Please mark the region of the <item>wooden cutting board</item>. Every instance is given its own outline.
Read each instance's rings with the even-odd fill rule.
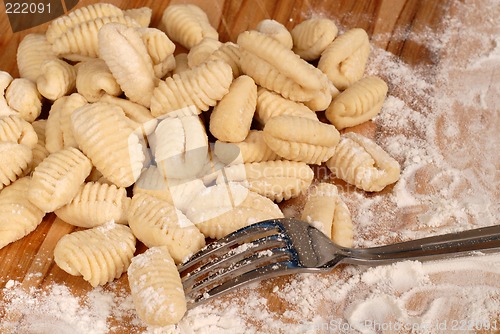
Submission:
[[[222,41],[235,41],[238,34],[243,31],[254,28],[259,21],[271,18],[283,23],[289,29],[314,14],[322,15],[332,18],[343,28],[362,27],[371,36],[375,34],[379,37],[372,41],[373,45],[387,50],[408,64],[426,64],[434,66],[439,62],[440,54],[431,53],[425,45],[406,40],[400,36],[432,30],[437,31],[442,23],[442,19],[449,11],[452,1],[410,0],[375,0],[371,1],[345,0],[330,1],[326,0],[238,0],[144,1],[110,0],[109,2],[124,9],[145,6],[153,8],[153,17],[151,26],[157,26],[165,7],[171,3],[191,2],[196,4],[206,11],[213,26],[217,27]],[[52,214],[48,214],[37,230],[21,240],[11,244],[0,250],[0,289],[10,280],[21,281],[23,286],[43,289],[53,283],[64,283],[76,294],[85,294],[92,288],[80,278],[69,275],[57,267],[53,261],[52,254],[56,243],[64,235],[75,229],[58,219]],[[46,31],[47,23],[18,33],[12,33],[5,11],[4,3],[0,3],[0,69],[11,73],[15,77],[19,75],[16,65],[16,50],[19,43],[26,34]],[[127,279],[125,275],[117,281],[117,285],[127,289]],[[76,8],[97,2],[85,0],[79,2]],[[277,303],[272,308],[280,309],[279,301],[270,298],[270,303]],[[0,298],[0,318],[2,315],[2,302]],[[397,33],[399,38],[391,38]]]

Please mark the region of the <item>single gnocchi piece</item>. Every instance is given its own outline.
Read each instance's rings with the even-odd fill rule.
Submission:
[[[207,61],[216,60],[222,60],[231,66],[233,77],[235,78],[239,77],[242,73],[241,74],[240,57],[240,52],[239,47],[236,43],[229,42],[224,43],[208,57]]]
[[[84,58],[77,59],[79,60],[83,60],[87,57],[95,58],[100,56],[98,33],[104,25],[112,23],[123,25],[129,27],[138,28],[139,24],[134,20],[128,17],[121,15],[122,16],[101,17],[94,20],[81,23],[77,25],[60,36],[53,42],[53,49],[56,54],[64,57],[67,55],[77,55]]]
[[[76,88],[79,94],[80,94],[89,102],[96,102],[105,94],[116,96],[123,94],[120,86],[109,69],[104,60],[100,59],[93,59],[91,60],[79,63],[77,69],[76,84]]]
[[[20,77],[29,79],[33,82],[36,82],[38,78],[42,73],[42,64],[47,61],[57,59],[56,53],[52,50],[52,45],[47,40],[46,36],[43,34],[28,34],[23,39],[18,46],[16,58]]]
[[[336,38],[323,52],[318,63],[318,68],[325,73],[338,90],[344,90],[353,83],[361,78],[364,73],[370,50],[369,38],[365,30],[358,28],[348,30],[348,31]]]
[[[169,252],[176,263],[182,262],[205,246],[205,237],[191,221],[179,210],[167,202],[150,195],[144,193],[133,196],[129,212],[129,224],[135,236],[148,247],[162,246],[166,246]]]
[[[326,162],[327,167],[339,178],[365,191],[372,192],[376,192],[397,181],[400,176],[400,165],[395,159],[391,157],[379,146],[373,141],[359,134],[350,132],[343,135],[338,145],[332,158]]]
[[[133,19],[138,22],[141,27],[148,27],[150,24],[152,17],[152,9],[148,7],[140,7],[138,8],[133,8],[125,10],[123,10],[123,14]]]
[[[5,98],[5,92],[7,88],[13,80],[13,78],[9,73],[4,71],[0,71],[0,117],[5,116],[18,114],[16,111],[9,107],[9,106]]]
[[[37,142],[32,150],[32,155],[33,157],[29,167],[29,170],[33,171],[50,153],[46,147],[46,128],[47,120],[42,119],[36,121],[32,123],[33,128],[37,135]]]
[[[152,60],[138,30],[132,27],[117,23],[104,25],[99,31],[99,52],[100,56],[106,63],[116,80],[127,97],[132,101],[140,104],[146,107],[150,106],[153,91],[156,85],[156,77],[154,71]]]
[[[12,142],[0,142],[0,161],[2,162],[0,165],[0,190],[7,186],[29,171],[29,167],[33,157],[31,149],[24,145]]]
[[[47,119],[45,141],[47,150],[51,153],[56,152],[66,147],[79,147],[74,136],[71,120],[71,116],[73,112],[80,107],[86,105],[87,103],[86,99],[78,93],[74,93],[74,94],[60,98],[54,102],[50,109],[48,118]]]
[[[339,130],[349,127],[355,126],[365,122],[376,116],[380,111],[387,95],[388,87],[385,81],[375,76],[370,76],[361,79],[350,86],[334,99],[332,103],[326,111],[325,114],[328,120]]]
[[[236,165],[231,166],[224,169],[224,174],[220,175],[216,183],[229,182],[238,182],[249,189],[278,203],[298,196],[306,190],[310,185],[314,177],[314,173],[310,167],[305,163],[282,160],[259,162]]]
[[[127,197],[127,193],[125,188],[98,182],[89,182],[83,184],[69,203],[54,211],[57,216],[65,222],[78,227],[90,228],[106,224],[107,222],[112,221],[118,224],[123,224],[127,223],[127,214],[131,199]]]
[[[36,81],[37,88],[41,95],[46,98],[53,101],[74,91],[76,83],[76,69],[71,65],[60,59],[56,58],[45,61],[41,65],[41,72]]]
[[[305,205],[301,214],[301,219],[308,222],[320,230],[337,244],[346,247],[352,247],[353,243],[353,226],[349,209],[339,196],[338,191],[335,185],[327,183],[320,183],[311,187]]]
[[[158,86],[154,89],[151,104],[151,114],[156,117],[187,107],[194,106],[203,111],[207,111],[210,106],[214,106],[229,91],[229,87],[233,79],[231,67],[225,62],[221,60],[205,62],[199,66],[172,76],[160,82]]]
[[[270,19],[264,19],[257,24],[256,29],[258,31],[271,37],[280,43],[288,49],[292,49],[293,45],[293,41],[292,36],[286,27],[278,21]]]
[[[148,53],[153,63],[153,68],[157,78],[162,78],[175,67],[175,59],[173,55],[175,49],[175,45],[162,30],[154,28],[140,28],[138,31],[146,47]]]
[[[188,114],[175,117],[171,114],[159,123],[155,131],[154,137],[151,144],[155,160],[161,173],[167,179],[193,179],[198,174],[208,158],[208,137],[204,127],[197,115],[190,114],[188,109]]]
[[[293,51],[305,60],[312,61],[320,58],[322,53],[333,41],[337,37],[338,29],[334,22],[330,19],[317,17],[308,19],[300,23],[291,30],[291,35],[293,39]]]
[[[334,126],[317,121],[301,117],[293,116],[279,116],[271,119],[266,123],[263,131],[266,144],[275,152],[283,158],[294,161],[301,161],[310,164],[320,164],[331,158],[335,151],[335,147],[339,141],[340,134]]]
[[[129,121],[120,107],[101,102],[97,102],[92,104],[88,104],[77,109],[73,112],[71,117],[75,139],[81,149],[91,160],[93,165],[102,173],[104,177],[120,187],[127,187],[133,184],[139,176],[146,159],[145,152],[145,148],[142,139],[142,134],[135,133]]]
[[[216,141],[214,147],[214,153],[224,164],[228,165],[240,163],[246,163],[278,160],[279,156],[272,150],[269,147],[265,142],[263,134],[263,131],[254,130],[250,130],[248,135],[243,142],[235,143],[231,143],[219,141]]]
[[[208,37],[218,40],[218,33],[216,29],[212,27],[206,14],[200,7],[192,4],[176,4],[174,5],[169,5],[165,10],[161,19],[164,30],[173,41],[177,42],[186,48],[190,49],[197,44],[204,38]]]
[[[151,247],[143,253],[134,257],[127,271],[130,289],[135,308],[140,319],[149,325],[154,326],[165,326],[175,324],[179,322],[187,310],[187,305],[180,276],[176,266],[167,248],[168,247]]]
[[[51,212],[69,203],[78,192],[85,179],[90,173],[92,166],[91,162],[82,152],[75,148],[70,147],[51,154],[38,165],[33,172],[31,186],[28,195],[29,200],[38,207],[45,212]]]
[[[192,47],[187,54],[188,64],[190,68],[198,66],[204,62],[208,60],[211,55],[222,46],[222,43],[216,39],[205,37],[197,44]]]
[[[47,40],[51,43],[53,43],[62,35],[81,24],[89,21],[93,21],[99,18],[108,17],[123,16],[124,12],[120,8],[108,3],[98,3],[76,9],[68,14],[57,18],[52,21],[47,28],[46,35]]]
[[[15,115],[10,115],[8,116],[0,117],[0,142],[13,142],[24,145],[32,149],[34,148],[37,143],[38,139],[37,133],[33,127],[30,123]]]
[[[251,77],[243,75],[233,81],[228,92],[219,102],[214,108],[210,117],[210,132],[218,139],[227,142],[242,142],[248,135],[256,108],[257,98],[257,86]]]
[[[35,83],[25,78],[17,78],[12,80],[5,93],[5,98],[9,107],[18,112],[20,117],[29,122],[32,122],[40,115],[42,107],[42,98],[36,87]]]
[[[22,177],[0,192],[0,249],[11,243],[20,239],[32,232],[41,223],[45,213],[28,200],[27,195],[31,181],[30,177]]]
[[[314,112],[302,103],[289,100],[276,93],[260,87],[258,93],[256,109],[255,118],[261,125],[265,125],[271,118],[283,115],[287,115],[307,118],[309,119],[318,121],[318,118],[315,112]]]
[[[238,229],[263,220],[284,217],[278,206],[269,199],[256,193],[251,191],[239,184],[228,183],[230,184],[221,184],[210,187],[199,193],[193,200],[186,214],[189,219],[195,224],[206,237],[218,239]]]
[[[84,280],[89,282],[92,287],[106,284],[120,277],[128,268],[130,264],[136,248],[136,240],[130,228],[124,225],[109,222],[107,224],[90,229],[75,232],[65,235],[58,241],[54,250],[54,260],[59,267],[71,275],[78,276],[83,276]]]

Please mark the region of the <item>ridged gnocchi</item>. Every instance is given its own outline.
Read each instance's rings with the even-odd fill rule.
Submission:
[[[46,147],[46,128],[47,120],[38,120],[32,123],[33,128],[37,135],[37,142],[32,150],[32,154],[33,158],[29,166],[29,170],[33,171],[40,163],[42,161],[50,154]]]
[[[13,242],[22,238],[35,230],[37,226],[41,223],[45,213],[28,200],[27,195],[31,181],[30,177],[22,177],[0,192],[0,249]]]
[[[38,76],[42,74],[41,67],[44,61],[58,59],[55,53],[52,49],[52,45],[47,40],[46,36],[43,34],[27,34],[19,44],[16,56],[20,77],[29,79],[33,82],[37,81]]]
[[[172,40],[177,42],[186,48],[190,49],[201,41],[203,38],[208,37],[218,40],[218,31],[212,27],[205,12],[197,6],[192,4],[176,4],[174,5],[169,5],[164,12],[161,20],[165,31]]]
[[[205,246],[205,238],[195,225],[179,210],[171,204],[148,194],[141,193],[133,196],[128,215],[128,219],[129,225],[137,238],[149,247],[162,246],[166,246],[169,252],[176,263],[180,263]]]
[[[339,133],[334,126],[317,121],[301,117],[284,115],[272,118],[266,123],[263,131],[266,144],[275,152],[283,158],[294,161],[300,161],[312,164],[319,164],[331,158],[335,151],[335,147],[339,141]]]
[[[380,191],[388,185],[397,181],[400,176],[400,167],[398,162],[387,154],[384,150],[373,141],[357,133],[350,132],[343,135],[335,150],[333,157],[325,163],[329,169],[339,178],[363,190],[370,192]]]
[[[144,144],[138,134],[134,133],[134,129],[120,107],[101,102],[91,103],[76,109],[73,113],[71,117],[75,139],[81,149],[91,160],[93,165],[102,173],[104,177],[120,187],[127,187],[133,184],[138,178],[146,160]]]
[[[13,142],[0,142],[0,161],[2,162],[0,165],[0,190],[7,186],[29,171],[30,164],[33,158],[32,149],[24,145]]]
[[[233,75],[233,78],[237,78],[241,75],[240,56],[240,52],[239,47],[236,43],[229,42],[224,43],[208,57],[207,61],[216,60],[222,60],[231,66],[232,71]]]
[[[210,187],[199,193],[192,201],[191,205],[186,214],[186,215],[199,229],[206,237],[218,239],[240,228],[263,220],[284,217],[278,206],[269,199],[251,191],[241,185],[230,183],[228,184],[221,184]]]
[[[228,142],[241,142],[246,138],[249,132],[256,107],[257,99],[257,86],[251,77],[243,75],[233,81],[229,88],[229,92],[224,96],[214,108],[210,117],[210,131],[217,139]]]
[[[0,117],[2,116],[6,116],[14,114],[17,114],[17,112],[11,108],[9,106],[5,98],[5,92],[7,88],[10,84],[12,82],[13,78],[9,73],[4,71],[0,71]]]
[[[265,125],[271,118],[282,115],[287,115],[308,118],[314,120],[318,120],[317,114],[302,103],[289,100],[276,93],[260,87],[258,93],[256,109],[255,118],[260,124]]]
[[[151,104],[151,114],[156,117],[187,107],[194,106],[203,111],[207,111],[210,106],[214,106],[223,96],[227,94],[230,85],[233,79],[231,67],[225,62],[221,60],[207,61],[198,66],[167,78],[159,83],[159,85],[154,89]]]
[[[134,257],[127,271],[130,289],[133,301],[139,317],[146,323],[153,326],[166,326],[171,324],[175,324],[180,321],[187,309],[187,305],[180,276],[176,266],[166,247],[151,247],[143,253]]]
[[[122,24],[117,23],[104,25],[99,31],[98,35],[99,55],[105,62],[118,83],[125,94],[129,99],[146,107],[150,106],[152,94],[155,87],[157,79],[155,75],[152,60],[144,43],[139,32],[135,29]]]
[[[204,62],[208,60],[211,55],[222,46],[222,43],[217,40],[212,38],[207,37],[202,39],[199,43],[193,46],[189,51],[187,55],[188,64],[190,68],[198,66]]]
[[[334,22],[330,19],[317,17],[318,18],[311,18],[304,21],[295,26],[291,31],[291,35],[293,39],[293,51],[305,60],[310,61],[318,59],[324,51],[336,37],[338,32],[338,29]]]
[[[74,91],[76,83],[76,69],[71,65],[60,59],[59,58],[47,60],[41,64],[40,75],[37,77],[36,84],[38,90],[42,96],[50,100],[55,100]]]
[[[288,49],[292,49],[293,45],[293,41],[292,36],[286,27],[278,21],[269,19],[264,19],[257,24],[256,29],[258,31],[271,37],[280,43]]]
[[[41,114],[42,104],[42,98],[36,87],[35,83],[25,78],[15,78],[8,87],[5,93],[5,98],[9,107],[19,113],[20,117],[29,122],[33,122]]]
[[[29,200],[38,207],[45,212],[51,212],[69,203],[78,192],[80,187],[90,173],[92,166],[91,162],[82,152],[75,148],[70,147],[51,154],[38,165],[33,172],[31,184],[28,194]]]
[[[175,60],[173,54],[175,49],[175,45],[163,31],[155,28],[140,28],[138,31],[146,47],[148,53],[152,61],[154,73],[157,78],[162,78],[175,67]]]
[[[339,196],[337,188],[334,184],[324,183],[320,183],[311,187],[304,207],[301,214],[301,219],[310,223],[320,230],[337,244],[346,247],[352,247],[353,243],[353,226],[349,209]]]
[[[34,148],[37,143],[38,139],[37,133],[33,127],[30,123],[15,115],[10,115],[8,116],[0,117],[0,142],[13,142],[24,145],[30,148]]]
[[[93,59],[79,63],[77,68],[76,85],[77,92],[83,96],[89,102],[96,102],[105,94],[117,96],[122,94],[122,89],[109,69],[104,60],[100,59]]]
[[[219,160],[227,165],[241,163],[261,162],[266,161],[278,160],[279,156],[272,150],[269,147],[265,142],[263,134],[263,131],[254,130],[250,130],[248,136],[242,142],[234,143],[223,142],[219,140],[215,142],[214,149],[214,153],[218,158]]]
[[[112,221],[118,224],[123,224],[127,223],[127,214],[131,199],[127,197],[127,193],[125,188],[98,182],[89,182],[82,184],[76,194],[69,203],[54,211],[57,216],[65,222],[78,227],[90,228],[106,224],[107,222]]]
[[[148,27],[150,24],[152,17],[152,9],[148,7],[140,7],[138,8],[133,8],[125,10],[123,10],[123,14],[133,19],[138,22],[141,27]]]
[[[54,250],[54,261],[61,269],[74,276],[83,276],[84,280],[89,282],[92,287],[106,284],[120,277],[128,268],[130,264],[136,248],[136,240],[132,232],[128,226],[108,222],[110,223],[90,229],[75,232],[65,235],[58,241]]]
[[[339,130],[349,127],[355,126],[365,122],[373,118],[380,112],[388,90],[387,84],[381,78],[374,76],[370,76],[361,79],[350,86],[334,99],[332,103],[325,112],[327,119]]]
[[[338,90],[343,90],[353,83],[361,78],[364,72],[370,50],[369,38],[366,32],[360,28],[354,28],[337,37],[322,53],[318,63],[318,68],[325,73]]]
[[[276,202],[280,202],[298,196],[309,187],[314,177],[314,172],[306,163],[281,160],[274,161],[247,163],[228,167],[224,169],[224,174],[219,176],[217,183],[228,182],[237,182],[251,190]]]
[[[198,116],[188,112],[186,115],[179,115],[177,118],[172,115],[168,116],[157,125],[151,144],[155,160],[160,171],[167,179],[191,179],[198,174],[208,158],[208,138],[205,129]]]

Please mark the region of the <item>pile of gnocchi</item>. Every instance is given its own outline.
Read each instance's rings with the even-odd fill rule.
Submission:
[[[367,192],[379,191],[399,179],[400,165],[372,140],[352,132],[340,134],[340,130],[366,122],[379,113],[388,91],[387,83],[375,76],[363,77],[370,50],[368,34],[362,29],[351,29],[340,35],[333,21],[325,18],[309,18],[289,31],[276,20],[263,20],[252,30],[242,32],[235,42],[222,42],[203,9],[191,4],[169,5],[164,12],[159,29],[149,27],[153,11],[147,7],[123,10],[111,4],[100,3],[78,9],[51,22],[45,34],[28,34],[20,44],[16,55],[20,77],[15,79],[8,73],[0,71],[0,249],[34,231],[49,212],[80,229],[61,238],[53,251],[56,264],[69,274],[81,276],[94,287],[110,282],[127,272],[132,296],[139,316],[146,324],[160,326],[177,323],[186,311],[186,301],[176,266],[205,246],[206,238],[217,239],[237,229],[262,220],[284,217],[277,203],[304,194],[308,195],[301,218],[315,225],[339,245],[352,246],[353,230],[349,209],[339,196],[336,185],[328,183],[313,183],[314,175],[311,165],[325,164],[335,176]],[[135,256],[137,239],[149,248],[143,253]],[[43,103],[51,107],[47,119],[40,118]],[[329,123],[318,120],[317,111],[324,111]],[[189,52],[175,54],[176,45],[182,45]]]

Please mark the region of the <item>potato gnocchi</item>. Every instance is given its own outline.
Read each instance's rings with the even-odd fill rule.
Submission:
[[[398,162],[387,154],[384,150],[373,141],[357,133],[350,132],[343,135],[338,145],[332,158],[325,163],[329,169],[339,178],[363,190],[370,192],[380,191],[388,185],[397,181],[400,176],[400,167]]]
[[[234,80],[229,88],[229,92],[224,96],[214,108],[210,117],[210,131],[217,139],[228,142],[241,142],[246,138],[251,127],[252,120],[255,112],[257,100],[257,86],[251,77],[243,75]]]
[[[76,69],[71,65],[62,60],[56,58],[54,59],[47,60],[41,64],[40,70],[41,72],[36,81],[36,85],[39,92],[42,96],[50,100],[55,100],[74,91],[76,84]]]
[[[0,142],[13,142],[24,145],[32,149],[34,148],[38,141],[38,136],[33,127],[30,123],[15,115],[10,115],[8,116],[0,117]]]
[[[187,305],[181,280],[175,264],[167,248],[168,247],[151,247],[143,253],[133,258],[127,272],[132,298],[139,318],[149,325],[158,326],[166,326],[171,324],[175,324],[180,321],[187,309]]]
[[[364,72],[370,49],[369,39],[367,34],[362,28],[354,28],[337,37],[322,53],[318,63],[318,68],[325,73],[338,90],[344,90],[353,83],[361,78]]]
[[[112,221],[118,224],[127,224],[127,214],[131,199],[127,197],[127,193],[125,188],[98,182],[89,182],[83,184],[69,203],[54,211],[57,216],[65,222],[78,227],[90,228],[106,224],[107,222]]]
[[[36,82],[38,78],[42,73],[42,64],[47,61],[57,59],[56,53],[52,50],[52,46],[49,42],[44,34],[28,34],[23,38],[18,47],[16,57],[20,77],[29,79],[33,82]]]
[[[278,160],[279,156],[272,150],[269,147],[265,142],[263,134],[263,131],[254,130],[250,130],[248,135],[243,142],[235,143],[231,143],[219,141],[216,141],[214,147],[214,153],[220,161],[227,165],[242,163],[260,162],[267,161]]]
[[[89,102],[96,102],[105,94],[114,96],[118,96],[122,94],[122,90],[120,86],[109,69],[104,60],[100,59],[93,59],[79,63],[77,68],[76,87],[77,92],[83,96]]]
[[[58,241],[54,250],[54,260],[59,267],[71,275],[78,276],[83,276],[84,280],[89,282],[92,287],[103,285],[120,277],[123,273],[127,271],[136,248],[136,240],[132,232],[128,226],[108,222],[110,223],[90,229],[71,233],[64,236]]]
[[[275,152],[282,157],[289,160],[305,162],[311,164],[319,164],[331,158],[335,151],[335,147],[339,141],[339,133],[334,126],[317,121],[295,116],[282,116],[271,118],[266,124],[264,128],[264,138],[267,145]]]
[[[256,27],[256,30],[271,37],[280,43],[288,49],[292,49],[293,45],[293,40],[291,34],[285,26],[278,21],[269,19],[266,19],[259,22]]]
[[[35,169],[32,176],[31,186],[28,193],[29,200],[38,207],[45,212],[52,212],[70,202],[77,193],[80,187],[90,173],[92,166],[91,162],[82,152],[75,148],[70,147],[51,154],[38,165]]]
[[[333,100],[332,104],[328,108],[325,113],[328,120],[339,130],[349,127],[355,126],[365,122],[376,116],[380,111],[385,100],[388,89],[387,84],[381,79],[375,76],[370,76],[359,80],[350,86]]]
[[[218,239],[240,228],[263,220],[284,217],[278,206],[269,199],[251,191],[241,185],[230,183],[228,184],[221,184],[210,187],[201,192],[194,198],[186,215],[199,229],[206,237]]]
[[[10,108],[19,113],[20,117],[29,122],[33,122],[41,114],[42,106],[42,98],[36,87],[35,83],[25,78],[17,78],[12,80],[5,93],[5,99]]]
[[[293,51],[302,58],[308,61],[312,61],[318,59],[326,48],[331,44],[336,37],[338,32],[338,28],[332,20],[318,17],[319,18],[311,18],[304,21],[295,26],[291,31],[291,35],[293,39]]]
[[[219,176],[217,183],[237,182],[251,190],[278,203],[291,198],[296,197],[306,190],[310,185],[314,177],[314,172],[306,163],[281,160],[273,161],[248,163],[230,166],[224,169],[224,174]]]
[[[301,219],[310,223],[319,229],[332,240],[339,245],[346,247],[352,247],[353,243],[353,226],[349,209],[339,196],[338,191],[335,185],[328,183],[320,183],[310,188],[305,205],[301,214]]]
[[[201,65],[204,61],[205,63],[211,55],[222,46],[222,43],[217,40],[212,38],[207,37],[202,39],[199,43],[193,46],[189,51],[187,55],[188,65],[191,68]]]
[[[180,263],[205,246],[205,238],[199,230],[182,212],[172,205],[165,201],[145,193],[141,193],[133,196],[129,211],[129,224],[135,236],[148,247],[162,246],[166,246],[169,252],[176,263]]]
[[[218,31],[212,27],[206,14],[202,9],[195,5],[191,4],[175,4],[167,7],[164,12],[162,18],[163,29],[172,40],[177,42],[186,48],[190,49],[197,44],[201,42],[202,39],[207,37],[218,40]]]
[[[28,200],[27,195],[31,181],[30,177],[22,177],[0,192],[0,249],[13,242],[17,241],[35,230],[37,226],[41,223],[45,213]]]
[[[3,161],[0,165],[0,190],[9,185],[20,177],[24,176],[29,170],[30,164],[33,158],[32,149],[24,145],[12,142],[0,142],[0,161]]]
[[[203,111],[207,111],[210,106],[214,106],[229,91],[229,87],[233,79],[231,66],[221,60],[207,61],[198,66],[167,78],[159,83],[159,85],[154,89],[151,104],[151,114],[156,117],[187,107],[194,106]]]

